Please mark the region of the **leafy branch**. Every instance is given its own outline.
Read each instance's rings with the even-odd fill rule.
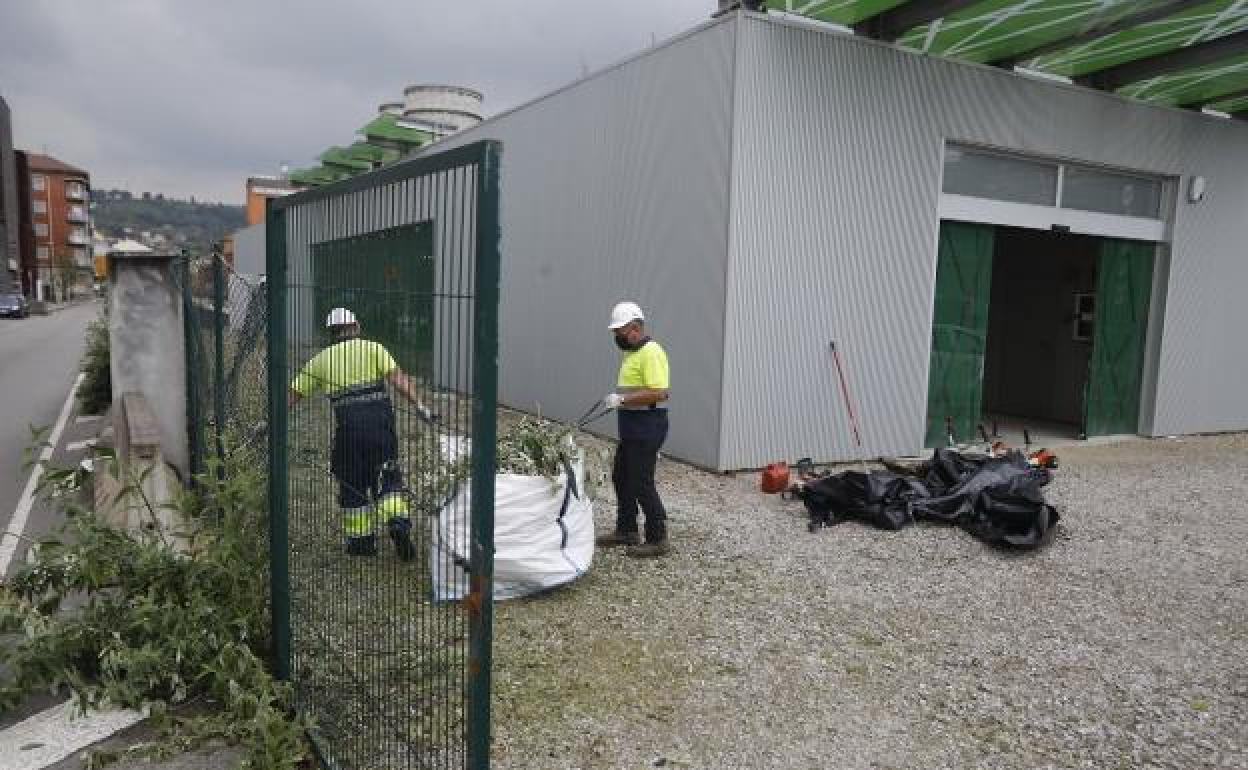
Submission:
[[[134,750],[147,756],[167,756],[217,739],[242,745],[247,753],[242,766],[259,770],[289,770],[309,757],[302,733],[307,725],[292,716],[290,687],[274,679],[266,666],[270,645],[268,621],[266,521],[263,466],[247,453],[227,452],[222,475],[212,462],[192,491],[179,495],[172,505],[193,527],[193,546],[188,554],[176,553],[166,542],[154,508],[142,490],[142,477],[125,480],[125,492],[138,495],[155,525],[132,533],[114,528],[72,500],[77,487],[67,483],[52,493],[70,516],[63,536],[41,539],[32,559],[0,590],[0,632],[21,634],[20,639],[0,649],[0,712],[11,709],[32,692],[67,688],[82,711],[111,705],[149,710],[163,740]],[[196,698],[213,700],[220,708],[205,715],[182,716],[173,708]],[[121,754],[99,754],[90,761],[94,768],[122,758]],[[47,469],[45,476],[54,479],[67,469]]]

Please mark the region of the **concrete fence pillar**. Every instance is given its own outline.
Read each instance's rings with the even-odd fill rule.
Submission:
[[[189,551],[191,525],[170,505],[175,499],[179,484],[162,453],[162,441],[156,419],[142,393],[128,392],[112,404],[111,435],[97,446],[111,443],[116,461],[110,463],[98,455],[95,459],[94,490],[96,512],[105,522],[134,535],[145,533],[158,537],[169,547],[182,553]]]
[[[187,393],[182,303],[179,285],[175,279],[175,256],[146,254],[112,254],[110,261],[109,323],[113,404],[120,404],[125,393],[139,393],[144,396],[159,435],[163,459],[177,470],[183,480],[189,479],[189,452],[186,403]]]

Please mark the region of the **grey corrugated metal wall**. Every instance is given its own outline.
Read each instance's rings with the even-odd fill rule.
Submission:
[[[834,32],[751,16],[742,21],[737,66],[732,225],[726,330],[722,467],[752,467],[780,457],[850,458],[856,454],[827,346],[834,337],[842,350],[868,456],[917,451],[922,445],[926,406],[943,144],[956,140],[1173,176],[1205,176],[1210,192],[1199,206],[1179,200],[1174,215],[1156,389],[1156,412],[1141,419],[1155,434],[1248,429],[1248,348],[1243,331],[1248,325],[1248,258],[1248,126],[1209,117],[1133,104],[1117,97],[911,53]]]
[[[487,138],[502,140],[502,291],[500,313],[500,401],[517,407],[571,420],[614,386],[618,355],[605,328],[610,305],[623,298],[635,298],[649,312],[651,330],[671,356],[673,428],[666,451],[699,464],[716,466],[718,455],[731,121],[732,71],[735,23],[716,22],[431,147],[430,151]],[[613,430],[612,420],[594,426]]]

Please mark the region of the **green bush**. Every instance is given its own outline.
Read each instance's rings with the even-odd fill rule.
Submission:
[[[145,754],[160,757],[195,748],[212,739],[241,744],[245,753],[242,767],[258,770],[293,770],[309,756],[302,732],[308,726],[292,715],[290,686],[274,679],[266,663],[270,653],[264,466],[233,445],[220,476],[214,463],[174,505],[193,529],[189,554],[179,554],[169,547],[149,504],[150,526],[137,534],[120,530],[71,503],[75,490],[65,487],[76,471],[54,468],[45,473],[45,489],[58,490],[70,516],[66,536],[42,540],[8,584],[0,584],[0,634],[18,634],[0,648],[0,714],[8,711],[32,693],[68,687],[82,710],[109,705],[150,709],[154,725],[164,731],[165,740],[138,748]],[[170,709],[191,702],[210,706],[205,716],[183,716]],[[105,753],[91,759],[92,766],[101,766],[124,757]],[[129,479],[128,489],[137,493],[141,480]]]
[[[111,404],[110,346],[108,320],[106,314],[102,314],[99,318],[89,324],[86,333],[86,344],[81,366],[84,377],[78,391],[78,398],[82,412],[86,414],[103,414]]]

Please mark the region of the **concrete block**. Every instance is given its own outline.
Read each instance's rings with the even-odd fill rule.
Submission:
[[[188,551],[191,526],[172,505],[181,488],[179,474],[164,459],[161,428],[144,394],[132,391],[123,393],[110,409],[112,442],[115,446],[115,460],[107,463],[102,455],[96,458],[95,491],[96,514],[104,521],[134,535],[155,535],[182,554]]]

